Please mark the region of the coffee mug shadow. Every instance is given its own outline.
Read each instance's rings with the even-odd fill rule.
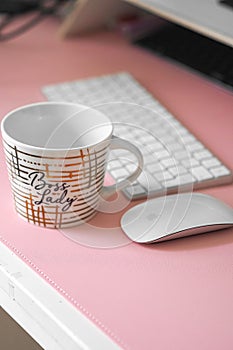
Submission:
[[[67,238],[78,244],[91,248],[102,249],[110,249],[117,248],[131,244],[132,242],[124,233],[121,228],[120,221],[121,217],[125,211],[129,209],[131,205],[135,205],[136,202],[132,204],[129,200],[120,193],[114,195],[103,203],[98,210],[96,214],[92,219],[85,223],[79,226],[62,229],[58,230]]]

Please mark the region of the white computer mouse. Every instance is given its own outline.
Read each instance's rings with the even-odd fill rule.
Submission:
[[[181,194],[170,195],[149,200],[133,207],[126,212],[121,219],[121,226],[126,235],[133,241],[140,243],[154,243],[183,237],[221,229],[233,226],[233,209],[214,197],[208,195],[197,193],[179,193]]]

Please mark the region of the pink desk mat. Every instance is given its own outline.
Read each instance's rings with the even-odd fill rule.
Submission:
[[[121,213],[112,215],[102,214],[95,217],[88,225],[80,226],[77,230],[81,243],[77,244],[68,239],[59,231],[39,228],[24,222],[14,212],[2,149],[1,147],[1,166],[0,179],[1,187],[0,206],[1,218],[0,239],[5,244],[68,299],[72,304],[106,332],[124,349],[132,350],[173,349],[212,349],[220,349],[229,350],[233,348],[233,229],[188,238],[156,245],[144,246],[131,243],[124,236],[119,226]],[[44,100],[39,88],[43,85],[124,71],[128,71],[156,96],[214,152],[230,167],[233,168],[233,100],[231,94],[195,75],[128,44],[123,38],[111,33],[101,33],[65,41],[61,41],[57,36],[57,23],[49,20],[17,39],[0,44],[0,107],[1,117],[10,110],[24,104]],[[233,185],[210,188],[202,192],[211,194],[233,206]],[[100,249],[107,241],[109,248]]]

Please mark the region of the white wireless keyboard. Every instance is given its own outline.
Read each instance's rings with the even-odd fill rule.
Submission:
[[[176,192],[180,190],[183,191],[229,183],[232,181],[232,172],[215,156],[157,100],[127,72],[98,77],[46,86],[41,90],[49,101],[68,101],[87,105],[99,110],[108,115],[114,125],[114,134],[133,142],[141,151],[144,157],[144,170],[136,182],[123,191],[130,198],[152,197]],[[113,178],[117,181],[128,176],[136,167],[136,161],[130,153],[123,151],[112,151],[108,170]]]

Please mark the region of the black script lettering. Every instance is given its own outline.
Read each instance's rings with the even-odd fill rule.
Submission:
[[[67,197],[66,199],[67,194],[67,190],[63,191],[60,196],[60,197],[54,199],[53,197],[47,195],[51,194],[51,190],[49,189],[45,189],[43,193],[41,194],[41,198],[39,201],[35,201],[36,206],[37,205],[49,203],[52,204],[58,203],[56,204],[66,204],[62,207],[62,211],[66,211],[70,208],[73,203],[73,202],[77,200],[77,197],[72,197],[74,198]]]
[[[70,185],[65,182],[63,184],[62,182],[61,189],[62,190],[64,190],[70,187]]]
[[[77,199],[77,197],[70,198],[68,197],[66,201],[67,201],[67,203],[62,209],[62,211],[66,211],[70,208],[74,201],[75,202]]]
[[[29,179],[32,178],[31,185],[32,187],[33,185],[36,190],[40,190],[43,189],[46,185],[46,181],[44,180],[45,174],[42,172],[33,172],[29,174]],[[34,183],[36,179],[38,182],[38,184],[34,186]]]
[[[61,201],[63,201],[63,198],[64,200],[67,194],[67,190],[64,190],[60,197],[59,202],[62,204],[66,203]]]
[[[67,188],[71,186],[65,182],[64,183],[60,183],[58,182],[54,184],[48,183],[45,180],[46,177],[44,172],[36,171],[35,171],[31,173],[28,176],[31,181],[31,185],[36,191],[37,189],[37,193],[40,197],[40,199],[34,202],[36,205],[47,204],[53,204],[55,203],[63,205],[62,210],[62,211],[66,211],[70,208],[73,203],[73,202],[77,200],[77,197],[66,197],[68,196],[68,192]],[[56,194],[53,192],[57,192]]]
[[[44,202],[45,198],[45,196],[51,193],[51,190],[49,189],[45,189],[45,190],[42,194],[41,199],[39,201],[35,201],[35,204],[38,205],[42,204]],[[51,198],[50,196],[49,198]]]
[[[54,186],[54,190],[55,192],[59,191],[59,187],[60,187],[58,183],[57,182]]]

